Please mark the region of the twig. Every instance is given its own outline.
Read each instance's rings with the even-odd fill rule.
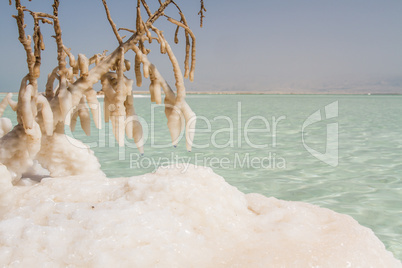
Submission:
[[[54,26],[55,36],[57,47],[57,51],[58,55],[57,57],[59,65],[59,71],[61,72],[60,76],[66,75],[68,71],[66,67],[67,64],[65,58],[66,58],[66,54],[63,49],[62,33],[58,17],[58,14],[59,0],[54,0],[53,9],[53,13],[54,19],[53,17]]]
[[[137,33],[135,32],[137,31],[126,28],[119,28],[118,31],[123,30],[130,32],[134,34]]]
[[[152,14],[149,7],[146,2],[145,0],[141,0],[142,4],[144,7],[148,15],[149,18]]]
[[[192,54],[190,72],[189,77],[191,82],[194,78],[195,63],[196,59],[196,43],[195,36],[188,26],[185,25],[185,24],[178,21],[172,18],[168,17],[168,21],[169,21],[174,24],[181,27],[191,36],[192,40]],[[186,54],[188,54],[187,52],[187,48],[186,50]],[[184,17],[185,16],[181,17],[184,18]],[[188,62],[187,65],[188,67]]]
[[[160,2],[160,6],[156,12],[150,16],[146,23],[147,27],[150,27],[159,17],[163,15],[163,13],[166,8],[171,2],[173,0],[167,0],[163,3]]]
[[[200,0],[201,5],[200,10],[198,14],[199,16],[200,14],[200,26],[202,29],[203,25],[203,19],[205,16],[204,17],[204,12],[206,12],[207,11],[204,5],[204,1],[202,0]]]
[[[115,24],[112,19],[110,15],[109,9],[107,5],[106,0],[102,0],[102,2],[104,6],[106,12],[107,18],[110,24],[117,39],[120,45],[123,43],[122,39],[119,34]]]

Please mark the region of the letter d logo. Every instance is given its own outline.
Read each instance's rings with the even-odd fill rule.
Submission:
[[[308,126],[323,120],[329,119],[333,118],[338,117],[338,100],[325,106],[324,118],[322,118],[320,110],[318,110],[312,114],[307,118],[303,124],[302,129],[302,140],[304,148],[312,155],[321,161],[329,165],[334,167],[338,166],[338,123],[327,123],[326,140],[326,148],[325,153],[321,153],[313,149],[306,144],[304,138],[304,129]]]

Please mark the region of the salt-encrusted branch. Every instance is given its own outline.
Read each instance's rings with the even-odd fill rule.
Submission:
[[[53,113],[51,109],[50,105],[48,101],[43,95],[39,95],[37,98],[37,104],[42,106],[41,108],[41,112],[44,128],[45,132],[48,136],[52,136],[53,134],[54,127],[53,123]]]
[[[140,0],[137,1],[136,16],[136,30],[139,35],[142,35],[144,30],[145,30],[143,25],[143,21],[141,16],[140,1]]]
[[[36,83],[36,79],[34,73],[35,56],[33,52],[32,53],[31,40],[32,42],[30,35],[26,36],[25,32],[24,13],[24,7],[21,5],[20,0],[16,0],[15,2],[15,6],[17,10],[18,14],[17,16],[12,16],[16,19],[18,28],[19,36],[19,40],[23,46],[26,53],[29,74],[28,75],[28,79],[32,84],[37,85]]]
[[[8,104],[8,95],[9,95],[12,93],[8,93],[3,99],[0,103],[0,116],[1,118]]]
[[[41,50],[44,50],[45,48],[43,40],[43,37],[40,30],[39,22],[42,21],[43,23],[47,23],[52,24],[52,22],[47,19],[38,16],[38,13],[30,11],[31,10],[25,9],[23,10],[25,11],[29,11],[33,18],[34,22],[34,31],[33,36],[34,46],[34,50],[35,62],[33,68],[33,75],[35,78],[39,78],[40,74],[41,56]]]
[[[119,58],[117,66],[117,81],[113,101],[114,107],[114,111],[112,111],[112,123],[114,132],[116,139],[121,146],[124,145],[124,131],[125,127],[124,123],[126,114],[126,110],[124,105],[124,101],[126,100],[127,95],[124,78],[124,52],[123,48],[119,48]]]
[[[204,12],[206,12],[207,11],[204,5],[204,1],[202,0],[200,0],[201,5],[200,10],[198,14],[199,16],[200,14],[200,27],[203,27],[203,19],[205,16],[204,17]]]
[[[177,61],[169,45],[166,43],[167,52],[174,68],[178,96],[176,97],[174,93],[163,77],[160,74],[154,65],[149,62],[147,58],[138,47],[134,46],[133,47],[134,52],[141,57],[142,62],[147,68],[150,75],[151,85],[150,84],[151,101],[160,102],[160,87],[163,88],[165,95],[165,114],[168,120],[168,126],[171,136],[173,145],[176,147],[180,134],[185,126],[186,132],[186,147],[189,152],[191,149],[194,137],[196,120],[196,116],[184,99],[185,97],[185,91],[183,78]],[[182,120],[183,116],[185,120]]]
[[[165,47],[172,65],[174,73],[176,90],[177,90],[177,99],[176,101],[180,102],[184,99],[186,94],[184,85],[183,76],[180,67],[176,58],[169,44],[164,40],[165,41]],[[161,34],[163,38],[164,39],[163,34]]]
[[[33,126],[34,117],[32,109],[33,109],[31,101],[32,95],[32,93],[34,89],[32,85],[26,83],[29,79],[29,74],[22,79],[22,80],[18,96],[17,117],[18,122],[23,125],[24,128],[27,132],[30,128],[31,130]]]
[[[91,89],[85,92],[86,99],[89,107],[91,110],[92,115],[95,126],[97,129],[101,129],[101,112],[100,105],[98,101],[96,91],[91,88]]]
[[[166,52],[165,44],[165,40],[161,31],[152,25],[150,27],[152,30],[153,31],[157,34],[158,38],[157,39],[160,45],[160,52],[161,54],[165,54]]]
[[[64,47],[62,39],[62,33],[58,17],[58,14],[59,0],[54,0],[54,4],[52,5],[53,9],[53,22],[57,47],[57,60],[58,60],[60,76],[68,75],[67,74],[67,70],[66,66],[67,64],[65,58],[66,60],[66,54],[64,51]]]
[[[117,39],[120,45],[121,44],[123,43],[122,39],[119,34],[115,24],[112,19],[110,15],[110,12],[106,2],[106,0],[102,0],[102,2],[104,6],[107,17],[108,20]]]
[[[141,2],[146,11],[148,15],[149,18],[152,14],[148,5],[145,0],[141,0]]]
[[[45,95],[48,99],[52,99],[54,96],[54,90],[53,86],[55,79],[61,80],[58,74],[58,72],[59,68],[57,67],[53,69],[53,71],[49,74],[48,75],[48,79],[46,85]]]
[[[178,33],[180,28],[181,27],[177,26],[175,32],[174,37],[174,41],[177,45],[179,42],[178,37]]]
[[[149,18],[146,23],[146,26],[149,27],[161,16],[164,14],[164,11],[167,7],[172,1],[171,0],[167,0],[163,3],[160,2],[160,6],[157,11],[154,12]]]
[[[9,93],[6,98],[7,98],[9,104],[13,111],[17,111],[18,103],[16,101],[12,100],[12,95],[13,94]]]
[[[134,34],[137,33],[135,32],[137,31],[126,28],[119,28],[118,31],[123,30],[128,31]]]
[[[127,41],[123,43],[113,52],[107,56],[103,58],[100,62],[89,71],[87,77],[81,77],[77,79],[74,83],[69,85],[69,90],[73,96],[73,105],[78,105],[80,98],[81,100],[81,95],[89,89],[96,83],[100,80],[102,76],[108,72],[116,63],[119,58],[120,52],[120,48],[123,48],[125,54],[134,45],[140,40],[140,36],[134,33]]]
[[[196,41],[195,36],[191,30],[187,25],[186,20],[183,14],[181,12],[180,14],[184,23],[182,23],[172,18],[168,17],[168,20],[179,27],[181,27],[185,30],[186,34],[186,49],[185,70],[185,78],[187,77],[186,73],[188,73],[188,65],[189,45],[189,44],[187,36],[188,33],[191,37],[192,41],[191,66],[189,73],[190,82],[191,81],[193,81],[194,77],[195,66],[196,58]]]
[[[78,75],[79,67],[77,61],[76,62],[75,57],[71,52],[71,48],[67,48],[67,47],[63,45],[63,49],[65,53],[66,53],[69,58],[69,64],[73,69],[73,73],[74,75]]]

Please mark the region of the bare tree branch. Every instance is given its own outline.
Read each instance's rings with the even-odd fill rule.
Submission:
[[[193,81],[194,77],[195,66],[196,58],[196,41],[195,36],[189,27],[182,23],[172,18],[168,17],[168,21],[169,21],[178,26],[183,28],[187,35],[187,33],[191,36],[192,40],[192,51],[191,66],[189,74],[190,81]],[[189,47],[189,43],[187,38],[186,43],[186,53],[185,66],[186,74],[188,71],[188,63]],[[184,22],[186,22],[186,21],[183,14],[181,13],[180,13]],[[187,77],[186,75],[185,73],[185,77]]]
[[[21,5],[20,0],[16,0],[15,2],[15,6],[18,12],[18,16],[12,16],[16,19],[18,28],[19,36],[19,40],[23,46],[26,52],[27,62],[28,66],[29,76],[28,80],[32,83],[35,83],[36,79],[34,78],[33,69],[35,63],[34,54],[32,51],[31,43],[31,39],[29,35],[28,38],[25,33],[24,12],[24,7]]]
[[[119,34],[115,24],[112,19],[110,13],[109,9],[107,5],[106,0],[102,0],[102,2],[104,6],[106,12],[107,18],[110,24],[117,39],[120,45],[121,44],[123,43],[122,39]]]
[[[157,11],[150,16],[146,23],[146,26],[149,27],[161,16],[164,14],[164,11],[169,4],[171,3],[171,0],[167,0],[163,3],[160,2],[160,6]]]
[[[141,2],[145,9],[148,15],[149,18],[152,14],[148,5],[146,2],[146,0],[141,0]]]
[[[59,66],[59,72],[61,72],[60,76],[66,75],[67,71],[66,65],[67,65],[65,58],[66,58],[66,54],[63,49],[64,48],[62,38],[62,34],[61,27],[59,22],[58,15],[59,0],[54,0],[53,9],[53,22],[57,47],[57,58]]]
[[[206,12],[207,11],[204,5],[204,0],[200,0],[201,5],[200,10],[198,14],[199,16],[200,14],[200,27],[203,27],[203,19],[205,16],[204,17],[204,12]]]

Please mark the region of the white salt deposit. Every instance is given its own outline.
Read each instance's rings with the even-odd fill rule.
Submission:
[[[89,149],[89,147],[80,141],[63,134],[53,133],[52,136],[43,135],[41,142],[41,149],[36,156],[36,158],[45,169],[49,170],[51,176],[54,177],[89,174],[93,176],[104,176],[104,173],[100,169],[100,165],[93,151]]]
[[[105,176],[100,169],[100,165],[92,150],[80,141],[62,134],[54,132],[52,136],[42,135],[38,124],[34,123],[29,136],[20,124],[16,126],[13,130],[0,139],[0,162],[6,166],[11,175],[13,184],[18,183],[22,175],[34,166],[36,159],[45,168],[47,169],[52,177],[56,177],[82,174],[90,174],[94,176]]]
[[[207,168],[191,166],[185,172],[183,167],[160,168],[156,173],[128,178],[107,179],[103,176],[82,175],[59,178],[45,178],[39,183],[29,186],[2,187],[0,201],[0,265],[15,267],[210,267],[402,267],[401,262],[395,260],[371,230],[361,226],[349,216],[339,214],[327,209],[304,203],[283,201],[254,194],[244,194],[228,184],[220,177]],[[0,184],[11,176],[4,166],[0,166]]]
[[[27,169],[33,165],[33,157],[39,152],[41,144],[41,131],[39,125],[35,122],[33,122],[32,127],[29,131],[25,131],[22,125],[15,126],[13,130],[8,133],[0,139],[0,163],[6,166],[8,170],[11,175],[12,181],[15,183]]]
[[[8,118],[2,118],[4,117],[0,118],[0,138],[2,137],[9,132],[12,128],[12,123],[10,119]]]

